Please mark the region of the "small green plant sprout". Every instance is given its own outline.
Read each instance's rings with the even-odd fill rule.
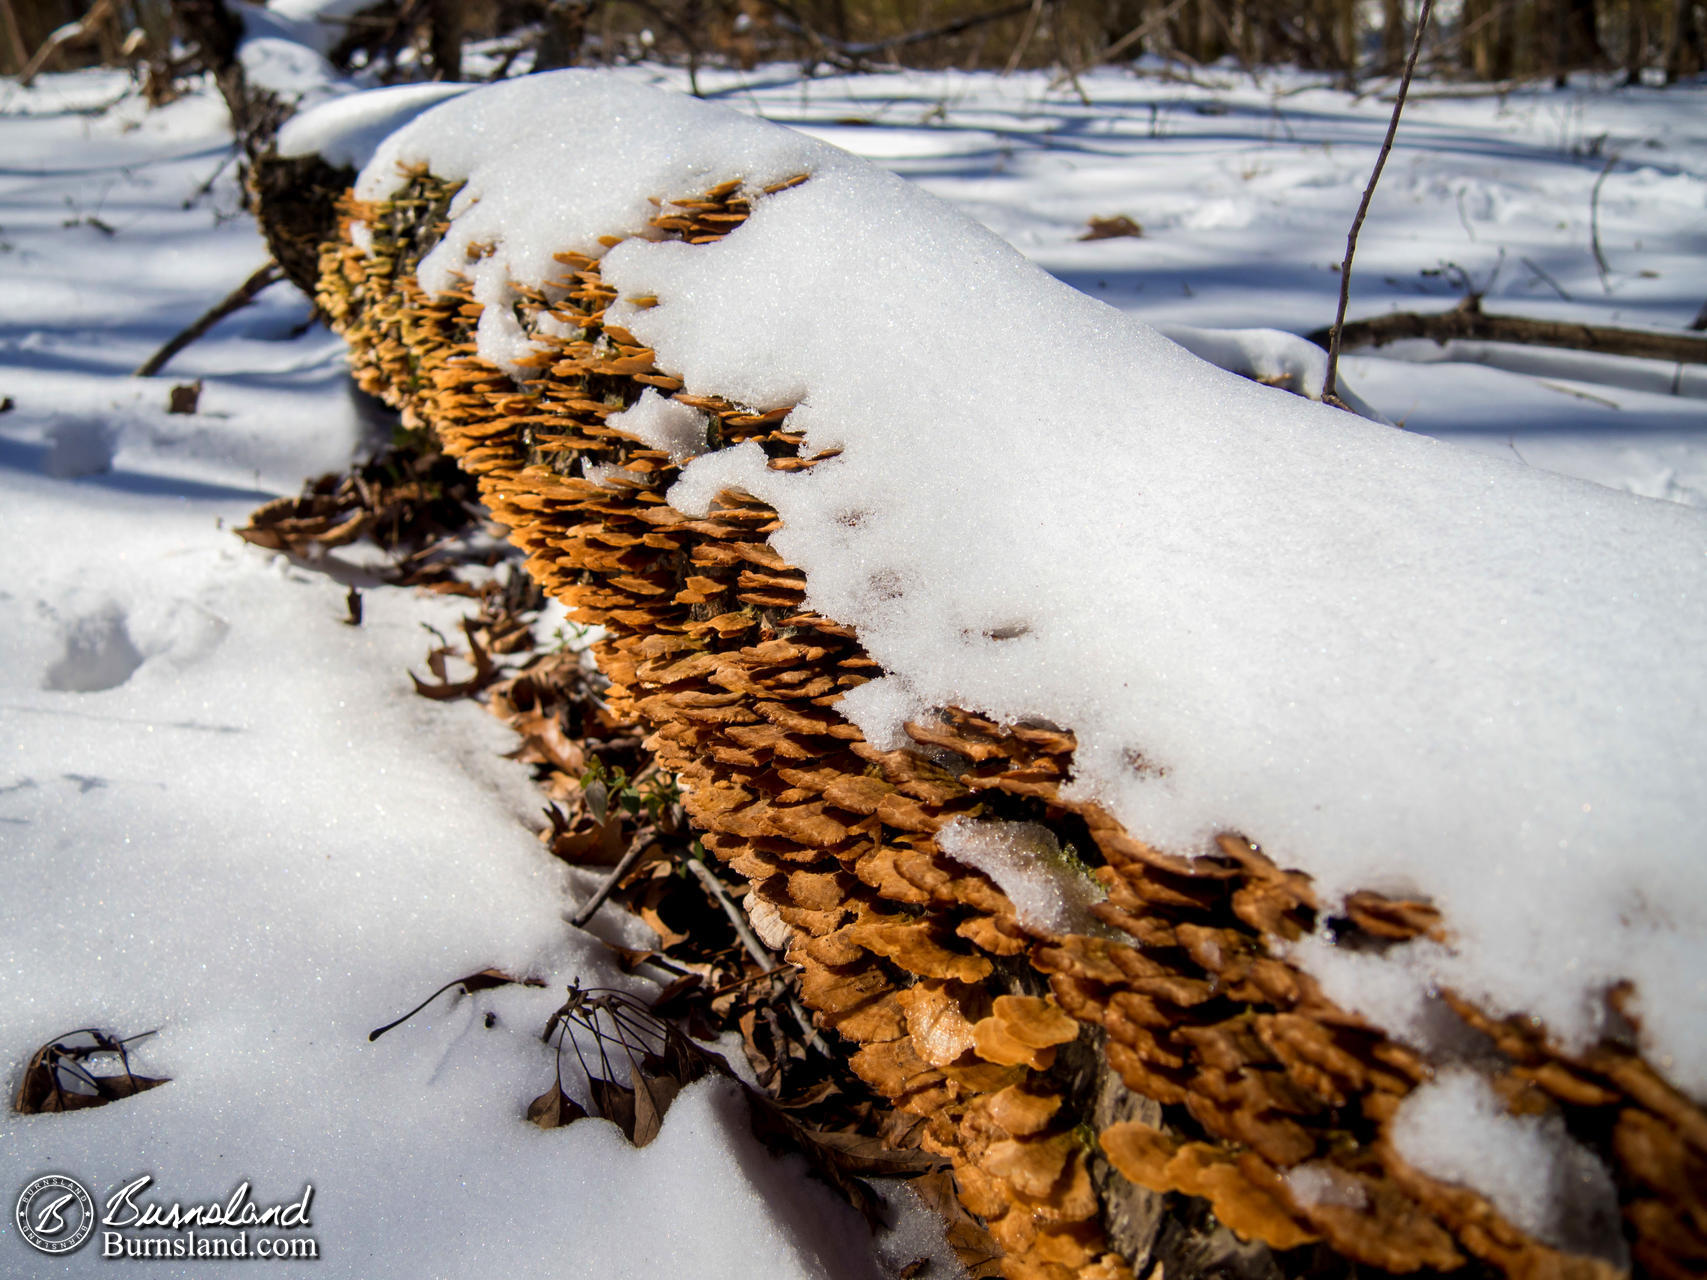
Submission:
[[[631,779],[623,767],[607,765],[599,756],[593,756],[579,779],[588,810],[596,822],[603,823],[612,812],[624,813],[637,820],[660,824],[666,811],[680,802],[681,791],[675,777],[652,766],[646,767]]]

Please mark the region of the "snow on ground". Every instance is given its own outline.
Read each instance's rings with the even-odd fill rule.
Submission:
[[[127,371],[260,264],[265,251],[237,207],[229,171],[182,209],[226,157],[223,109],[208,93],[147,112],[114,76],[86,72],[0,91],[0,394],[16,404],[0,416],[0,846],[9,890],[0,904],[0,1024],[13,1077],[36,1044],[79,1025],[161,1033],[139,1046],[138,1069],[174,1083],[120,1104],[65,1116],[0,1117],[4,1185],[62,1170],[101,1190],[148,1171],[164,1194],[221,1199],[246,1177],[260,1200],[293,1198],[315,1183],[314,1220],[328,1274],[867,1275],[855,1223],[810,1185],[753,1148],[728,1098],[707,1087],[677,1103],[656,1145],[635,1153],[600,1122],[544,1134],[516,1118],[550,1072],[537,1032],[565,981],[614,982],[597,945],[561,924],[572,888],[524,829],[538,806],[499,760],[500,732],[476,709],[414,699],[403,673],[455,611],[441,602],[370,591],[365,626],[343,627],[343,591],[360,566],[310,574],[239,543],[229,532],[257,503],[349,458],[378,424],[347,388],[340,346],[281,285],[145,382]],[[1112,73],[1088,77],[1089,109],[1039,76],[909,75],[803,82],[786,68],[702,79],[717,99],[874,158],[973,215],[1057,276],[1137,317],[1159,323],[1310,330],[1331,320],[1343,236],[1388,109],[1280,75],[1259,83],[1212,71],[1197,86]],[[1495,310],[1676,329],[1707,299],[1702,259],[1707,157],[1702,88],[1603,92],[1577,89],[1414,101],[1359,251],[1352,314],[1451,306],[1468,279]],[[1346,376],[1389,419],[1491,453],[1692,506],[1707,505],[1707,423],[1699,377],[1635,362],[1468,363],[1430,348],[1349,357]],[[1707,895],[1675,882],[1626,907],[1678,943],[1673,972],[1702,972],[1699,931],[1663,932],[1701,914]],[[440,1002],[372,1046],[364,1036],[446,980],[493,963],[551,982]],[[1125,214],[1143,225],[1144,237],[1080,242],[1087,218]],[[170,384],[206,379],[198,414],[165,413]],[[2,1239],[0,1272],[49,1273],[49,1263]],[[1604,284],[1590,248],[1590,191],[1613,153],[1598,205]],[[1595,960],[1593,901],[1570,906],[1586,941],[1578,969]],[[1699,662],[1648,673],[1655,686],[1699,684]],[[75,1273],[106,1267],[88,1250],[53,1265]],[[1391,1009],[1419,999],[1414,983],[1382,1000]]]
[[[147,382],[127,371],[260,263],[265,251],[227,181],[188,211],[179,207],[218,164],[227,145],[218,101],[201,95],[151,113],[134,102],[103,112],[124,82],[96,74],[51,78],[29,95],[0,90],[0,393],[14,403],[0,418],[0,1030],[8,1100],[33,1049],[79,1026],[157,1035],[136,1045],[136,1070],[172,1083],[104,1109],[26,1117],[0,1110],[0,1275],[108,1274],[98,1241],[61,1261],[34,1254],[15,1236],[11,1200],[31,1177],[54,1171],[80,1178],[98,1198],[142,1173],[155,1179],[144,1198],[223,1202],[247,1179],[259,1204],[297,1200],[309,1183],[319,1260],[272,1273],[347,1276],[878,1276],[862,1222],[791,1163],[772,1160],[747,1133],[741,1100],[708,1083],[678,1100],[657,1143],[638,1152],[601,1120],[546,1133],[521,1120],[522,1108],[552,1080],[552,1054],[537,1038],[568,981],[625,986],[597,942],[561,919],[576,900],[565,869],[528,834],[540,807],[521,770],[499,759],[507,735],[480,709],[414,697],[406,673],[430,644],[423,622],[449,631],[461,610],[441,598],[369,590],[361,629],[341,625],[347,583],[368,583],[357,558],[311,573],[239,542],[231,532],[257,504],[351,458],[373,434],[347,385],[341,342],[306,323],[308,303],[277,287]],[[507,988],[437,1003],[372,1045],[365,1036],[446,981],[489,966],[546,979],[546,989]],[[206,380],[197,415],[167,415],[167,388],[192,377]],[[135,1261],[144,1275],[218,1274],[220,1264]],[[113,231],[63,223],[98,215]]]
[[[1007,78],[951,73],[801,82],[792,76],[701,78],[713,99],[794,127],[884,164],[977,218],[1060,278],[1125,312],[1159,325],[1268,326],[1305,334],[1332,322],[1345,235],[1392,107],[1375,92],[1356,101],[1309,76],[1266,72],[1260,84],[1231,71],[1201,70],[1194,84],[1103,72],[1084,79],[1091,106],[1039,75]],[[1603,92],[1584,79],[1568,90],[1520,89],[1498,97],[1430,96],[1443,86],[1418,86],[1366,223],[1353,276],[1351,316],[1448,309],[1469,286],[1485,292],[1487,309],[1551,319],[1681,329],[1707,302],[1707,128],[1703,86]],[[1342,366],[1348,382],[1387,417],[1414,430],[1651,496],[1707,506],[1706,390],[1697,371],[1691,399],[1666,394],[1678,366],[1649,364],[1658,389],[1640,392],[1604,382],[1594,360],[1578,356],[1548,378],[1509,377],[1474,364],[1396,361],[1390,348],[1381,357],[1353,353]],[[1123,215],[1140,224],[1143,237],[1080,241],[1090,218]],[[1602,284],[1591,240],[1591,195],[1603,168],[1616,156],[1599,193],[1598,234],[1610,271]]]

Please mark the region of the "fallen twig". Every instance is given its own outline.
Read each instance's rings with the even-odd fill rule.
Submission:
[[[1348,235],[1347,249],[1341,267],[1340,288],[1336,318],[1331,328],[1322,400],[1337,407],[1350,409],[1337,394],[1336,374],[1341,342],[1340,336],[1349,302],[1350,277],[1358,236],[1386,161],[1392,147],[1433,5],[1433,0],[1423,0],[1406,65],[1383,142]]]
[[[1524,257],[1519,260],[1526,266],[1540,279],[1549,285],[1564,301],[1571,301],[1571,295],[1547,272],[1538,264],[1528,257]]]
[[[220,320],[250,304],[261,291],[284,278],[282,269],[270,260],[255,272],[225,298],[170,340],[134,371],[136,377],[150,377],[156,375],[173,357],[211,330]]]
[[[1339,326],[1338,341],[1346,347],[1381,346],[1403,339],[1426,338],[1442,345],[1451,340],[1476,340],[1553,347],[1678,363],[1707,364],[1707,336],[1620,328],[1489,313],[1482,310],[1478,296],[1471,295],[1451,310],[1434,313],[1395,313]],[[1335,339],[1334,329],[1325,329],[1306,335],[1308,340],[1326,348]]]
[[[637,862],[648,847],[657,842],[657,831],[649,825],[641,828],[636,832],[623,856],[593,894],[577,911],[570,921],[575,927],[584,927]]]
[[[774,955],[754,931],[744,912],[730,895],[727,888],[710,868],[695,858],[688,858],[685,864],[721,907],[743,945],[756,962],[768,968],[774,962]],[[785,996],[789,1009],[800,1028],[805,1043],[828,1057],[829,1051],[811,1021],[810,1016],[791,991]]]

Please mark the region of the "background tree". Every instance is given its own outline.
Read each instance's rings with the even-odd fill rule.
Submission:
[[[748,67],[770,59],[853,71],[897,65],[999,69],[1056,66],[1072,78],[1090,67],[1152,57],[1193,67],[1230,59],[1243,67],[1289,64],[1331,75],[1341,83],[1397,74],[1417,0],[1263,0],[704,0],[377,0],[342,21],[347,33],[332,55],[344,67],[366,66],[380,81],[460,77],[466,41],[496,41],[503,58],[498,74],[645,59]],[[1572,72],[1622,70],[1626,83],[1695,76],[1705,65],[1703,0],[1463,0],[1457,11],[1438,23],[1423,54],[1427,74],[1497,82],[1541,78],[1560,83]],[[173,12],[196,7],[171,0],[0,0],[0,74],[126,62],[170,83],[169,49]]]

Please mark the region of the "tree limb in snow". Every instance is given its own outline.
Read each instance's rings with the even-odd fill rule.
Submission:
[[[153,377],[177,354],[204,335],[222,319],[250,304],[261,291],[285,277],[276,262],[268,261],[221,301],[165,344],[136,370],[134,377]]]
[[[1472,294],[1451,310],[1435,313],[1396,313],[1337,326],[1339,343],[1345,347],[1378,346],[1405,339],[1426,338],[1443,345],[1450,340],[1478,340],[1553,347],[1679,363],[1707,363],[1707,336],[1620,328],[1489,313],[1482,310],[1479,297]],[[1319,346],[1328,347],[1335,337],[1335,327],[1306,335]]]

